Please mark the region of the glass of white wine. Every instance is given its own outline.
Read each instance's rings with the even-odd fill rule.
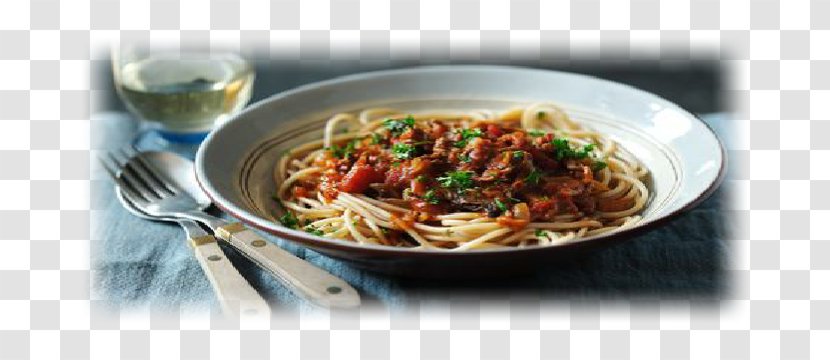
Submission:
[[[115,87],[128,110],[143,121],[144,131],[136,138],[134,145],[140,148],[175,150],[190,147],[195,148],[215,125],[243,108],[250,99],[254,73],[251,65],[237,54],[221,52],[174,50],[159,50],[124,45],[114,48],[112,55],[112,63]]]

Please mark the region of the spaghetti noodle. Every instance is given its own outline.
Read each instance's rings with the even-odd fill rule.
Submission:
[[[322,237],[372,244],[455,251],[501,247],[550,246],[629,227],[637,222],[650,194],[644,182],[648,171],[637,159],[613,141],[576,123],[560,107],[547,103],[539,103],[497,114],[492,112],[406,114],[392,109],[378,108],[367,109],[356,114],[340,113],[327,120],[322,139],[304,144],[287,152],[275,167],[276,197],[285,210],[279,219],[285,226],[301,229]]]

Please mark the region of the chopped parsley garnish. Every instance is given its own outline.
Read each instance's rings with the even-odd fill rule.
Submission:
[[[469,155],[465,154],[463,154],[458,156],[459,160],[462,162],[468,163],[472,161],[472,160]]]
[[[351,155],[354,151],[357,143],[358,143],[358,139],[353,139],[348,143],[344,149],[344,151],[343,158],[347,158],[351,156]]]
[[[530,171],[530,172],[525,179],[525,181],[534,185],[538,184],[541,178],[541,173],[537,170],[535,168]]]
[[[607,163],[603,161],[599,160],[597,160],[593,162],[592,169],[593,172],[597,172],[607,167]]]
[[[520,160],[524,158],[524,152],[522,151],[514,151],[512,155],[513,159]]]
[[[330,147],[326,148],[326,150],[331,151],[333,156],[338,158],[345,159],[350,157],[354,153],[355,147],[359,139],[353,139],[347,143],[345,147],[341,147],[335,144]]]
[[[287,211],[286,213],[279,218],[279,221],[285,226],[289,228],[294,228],[298,226],[299,222],[299,221],[295,216],[293,213]]]
[[[470,140],[477,137],[481,137],[483,134],[480,128],[473,129],[462,129],[460,132],[462,139],[459,141],[455,142],[454,146],[460,148],[465,147]]]
[[[544,111],[540,111],[538,112],[537,113],[537,119],[541,119],[540,120],[545,118],[546,117],[546,113]]]
[[[325,148],[326,151],[330,151],[334,157],[338,158],[342,158],[344,153],[344,149],[337,145],[333,145]]]
[[[504,212],[508,211],[508,208],[506,204],[504,204],[501,200],[497,199],[495,199],[494,202],[496,206],[500,211]]]
[[[377,133],[372,133],[371,136],[371,144],[376,145],[376,144],[380,144],[382,140],[382,135],[381,135]]]
[[[588,144],[583,147],[583,149],[575,151],[574,153],[574,157],[578,159],[582,159],[588,157],[590,152],[593,150],[593,144]]]
[[[535,236],[538,237],[542,237],[546,235],[546,231],[542,229],[536,229],[535,232]]]
[[[572,150],[567,139],[561,138],[553,138],[552,142],[554,149],[555,159],[560,160],[572,154]]]
[[[415,157],[417,150],[413,145],[402,143],[398,143],[393,145],[392,152],[395,158],[403,160],[408,159]]]
[[[425,183],[428,182],[428,177],[426,175],[420,174],[422,175],[419,175],[415,178],[417,181]]]
[[[307,232],[317,236],[323,236],[324,234],[324,232],[323,231],[312,226],[307,226],[303,229]]]
[[[401,164],[401,162],[396,161],[391,163],[391,167],[396,168],[400,166]]]
[[[442,177],[438,177],[437,179],[441,185],[446,188],[453,188],[459,190],[463,190],[471,187],[474,185],[473,176],[475,174],[471,171],[451,171],[453,172],[448,172]]]
[[[429,190],[423,195],[423,200],[431,204],[438,204],[440,200],[433,190]]]
[[[594,150],[595,146],[594,144],[590,144],[584,145],[580,150],[574,150],[570,145],[568,140],[564,138],[554,138],[552,142],[554,149],[554,155],[557,160],[561,160],[567,158],[583,159],[589,156],[589,153]]]
[[[528,131],[528,134],[533,137],[540,137],[545,135],[546,133],[540,130],[532,130]]]
[[[392,135],[396,137],[400,135],[410,128],[413,128],[415,123],[415,118],[410,115],[405,118],[401,119],[388,119],[383,122],[383,125],[389,130]]]

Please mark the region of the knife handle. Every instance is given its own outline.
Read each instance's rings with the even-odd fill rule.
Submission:
[[[267,303],[237,270],[223,252],[214,237],[210,235],[189,237],[189,243],[194,250],[195,256],[211,284],[225,315],[231,317],[238,317],[242,315],[252,315],[270,317],[270,309]]]
[[[326,307],[347,308],[360,306],[360,298],[358,292],[342,279],[338,278],[308,262],[295,256],[263,238],[237,221],[217,228],[215,232],[220,238],[224,239],[250,259],[273,274],[287,287],[297,295],[319,305]]]

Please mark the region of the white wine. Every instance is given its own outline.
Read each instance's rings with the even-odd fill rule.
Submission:
[[[221,120],[244,107],[250,98],[254,74],[247,62],[235,56],[196,59],[165,57],[156,56],[124,64],[120,70],[120,76],[116,76],[116,84],[122,98],[129,109],[143,119],[161,123],[165,130],[184,133],[210,130],[216,121]]]

